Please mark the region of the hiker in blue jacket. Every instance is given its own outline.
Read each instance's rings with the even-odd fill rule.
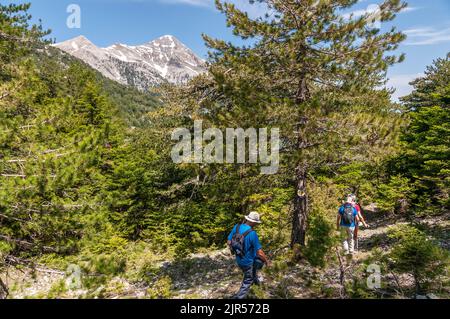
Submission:
[[[270,262],[262,249],[255,227],[261,223],[259,214],[256,212],[252,212],[247,216],[245,216],[245,222],[240,224],[235,225],[228,237],[228,245],[232,253],[236,255],[236,261],[244,275],[243,281],[239,291],[234,298],[239,299],[243,299],[247,296],[252,284],[259,284],[260,282],[257,275],[257,271],[261,269],[264,265],[270,266]]]
[[[354,205],[353,197],[349,196],[346,201],[339,209],[337,217],[337,229],[341,231],[344,238],[343,243],[343,247],[346,255],[353,255],[354,251],[354,234],[356,225],[358,225],[359,221],[358,212]]]

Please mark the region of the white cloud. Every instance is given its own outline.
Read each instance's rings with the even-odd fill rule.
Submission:
[[[370,22],[371,26],[378,29],[381,28],[381,24],[379,16],[381,12],[379,5],[375,4],[369,4],[366,9],[362,9],[342,14],[342,17],[347,20],[363,17],[369,22]]]
[[[346,13],[342,14],[342,16],[346,19],[350,19],[351,17],[356,18],[358,18],[367,14],[373,15],[374,14],[378,13],[379,9],[380,11],[380,6],[377,4],[369,4],[367,8],[365,9],[361,9]],[[405,13],[415,11],[421,9],[418,7],[407,7],[400,11],[400,13]],[[363,2],[365,1],[361,1],[359,2]]]
[[[379,6],[375,4],[372,4],[368,6],[367,9],[363,9],[357,10],[350,12],[342,14],[342,18],[343,17],[346,19],[354,18],[358,18],[367,14],[371,14],[376,12],[379,10]]]
[[[424,74],[420,73],[417,73],[413,74],[401,74],[389,76],[388,82],[387,82],[386,86],[389,88],[395,88],[396,90],[392,96],[395,101],[399,101],[399,98],[407,95],[411,93],[413,89],[413,88],[409,83],[415,79],[424,76]]]
[[[213,7],[214,5],[214,1],[210,0],[159,0],[159,2],[169,4],[183,4],[195,6],[206,7]]]
[[[420,7],[409,7],[409,6],[405,8],[401,11],[401,13],[405,13],[415,11],[420,9]]]
[[[424,28],[418,28],[405,30],[404,32],[408,37],[411,40],[405,43],[407,45],[431,45],[450,41],[450,28],[440,30],[430,27],[426,27]]]
[[[251,18],[256,18],[262,16],[267,12],[267,8],[264,4],[258,3],[250,4],[248,0],[225,0],[223,1],[235,4],[237,8],[248,13]],[[215,0],[157,0],[161,3],[168,4],[181,4],[208,8],[215,9]],[[137,1],[146,1],[144,0],[134,0]]]
[[[269,12],[267,7],[265,4],[259,3],[250,4],[248,0],[229,0],[228,2],[234,3],[238,9],[239,9],[248,13],[250,17],[254,19],[260,17],[264,16],[265,14]]]

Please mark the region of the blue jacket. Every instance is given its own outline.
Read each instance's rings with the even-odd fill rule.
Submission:
[[[257,233],[253,230],[245,237],[244,242],[244,247],[245,253],[243,258],[236,256],[236,260],[237,264],[241,267],[247,267],[253,265],[257,255],[258,250],[262,249]],[[251,228],[250,226],[242,223],[239,229],[239,233],[242,234]],[[232,237],[236,232],[237,226],[236,224],[228,237],[228,240],[231,241]]]

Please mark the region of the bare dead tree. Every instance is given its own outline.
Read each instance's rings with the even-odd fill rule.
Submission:
[[[338,258],[339,264],[339,272],[340,274],[339,279],[341,287],[340,288],[340,298],[343,299],[347,298],[347,293],[345,285],[345,275],[346,269],[343,262],[342,257],[340,253],[338,248],[336,246],[336,254]]]

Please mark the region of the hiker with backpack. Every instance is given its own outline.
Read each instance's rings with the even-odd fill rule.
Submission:
[[[369,228],[369,226],[366,222],[362,214],[360,205],[355,194],[349,194],[347,198],[350,198],[351,200],[352,205],[356,208],[358,215],[359,222],[355,224],[354,237],[354,242],[355,250],[359,250],[358,243],[358,236],[359,228],[362,226],[366,227],[364,228]]]
[[[358,200],[355,194],[350,194],[346,197],[349,199],[350,197],[352,205],[356,208],[357,212],[358,212],[359,224],[358,226],[364,226],[365,228],[369,228],[369,226],[366,222],[362,214],[361,210],[361,206],[358,202]]]
[[[342,231],[344,238],[343,243],[343,247],[346,255],[353,255],[354,251],[354,241],[355,229],[359,222],[358,211],[354,206],[352,197],[349,196],[346,201],[339,209],[337,219],[337,229]]]
[[[245,222],[235,225],[228,237],[228,245],[231,251],[236,257],[236,261],[244,275],[241,287],[238,293],[233,297],[236,299],[245,299],[252,285],[260,283],[257,272],[266,264],[268,267],[271,264],[267,257],[263,251],[257,234],[255,230],[256,226],[261,223],[259,214],[256,212],[252,212],[247,216],[245,216]]]

